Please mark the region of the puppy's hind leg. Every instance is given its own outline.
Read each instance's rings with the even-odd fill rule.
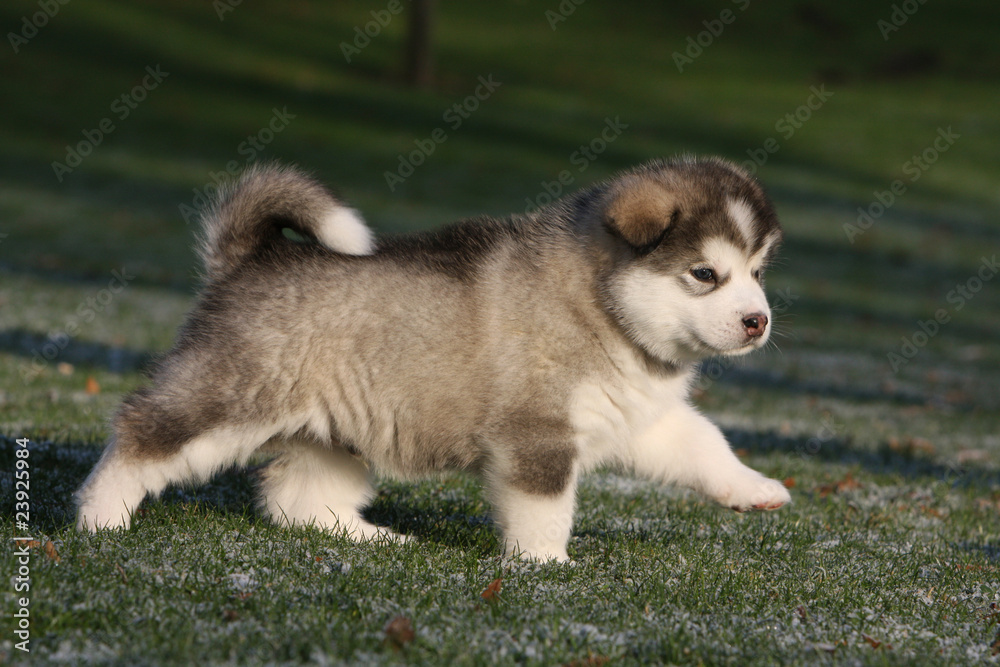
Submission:
[[[262,476],[260,504],[262,512],[279,525],[313,525],[332,532],[341,531],[355,541],[387,539],[400,542],[408,539],[388,529],[374,525],[362,518],[360,512],[374,496],[368,469],[363,462],[338,445],[322,446],[306,439],[290,438],[279,445],[283,451],[265,470]]]
[[[177,414],[171,420],[165,411],[154,406],[146,394],[140,392],[128,399],[115,420],[113,439],[76,495],[78,510],[77,529],[94,531],[101,528],[127,528],[138,505],[148,495],[157,496],[168,484],[204,480],[225,466],[237,462],[243,462],[272,435],[273,429],[215,427],[196,434],[181,430]]]
[[[105,449],[99,461],[75,496],[78,508],[77,529],[95,531],[100,528],[128,528],[134,511],[146,495],[147,489],[142,481],[141,462],[133,461],[123,453],[117,439],[113,439]]]

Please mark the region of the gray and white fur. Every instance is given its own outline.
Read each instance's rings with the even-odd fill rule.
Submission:
[[[262,475],[259,507],[278,524],[313,524],[361,539],[399,536],[362,519],[360,512],[372,498],[371,472],[408,479],[457,468],[479,474],[488,492],[507,554],[542,560],[566,560],[579,475],[602,464],[618,464],[648,478],[685,485],[735,510],[774,509],[790,501],[786,488],[739,463],[718,428],[689,405],[688,392],[698,361],[709,356],[742,354],[763,346],[771,330],[761,275],[782,237],[773,207],[757,182],[728,161],[687,158],[653,161],[528,215],[467,220],[435,232],[375,240],[359,216],[311,179],[289,168],[251,168],[205,215],[201,253],[205,267],[203,290],[172,348],[153,371],[150,384],[127,396],[113,421],[113,439],[78,494],[80,529],[127,527],[139,502],[172,484],[204,479],[263,450],[278,453]],[[282,234],[288,227],[310,242],[298,242]]]

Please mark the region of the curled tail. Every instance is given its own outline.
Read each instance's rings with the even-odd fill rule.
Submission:
[[[253,166],[246,170],[237,182],[222,190],[211,207],[202,215],[202,235],[199,251],[209,280],[227,273],[265,246],[285,241],[281,229],[289,228],[301,235],[318,241],[330,249],[344,254],[359,255],[370,254],[374,249],[374,236],[358,213],[340,202],[322,185],[295,169],[276,166]]]

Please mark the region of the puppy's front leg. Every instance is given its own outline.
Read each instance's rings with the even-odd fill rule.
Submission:
[[[567,549],[573,523],[578,470],[572,445],[567,442],[556,444],[543,438],[538,441],[522,441],[521,446],[489,467],[486,472],[487,485],[495,512],[495,519],[501,531],[505,555],[528,560],[565,562],[569,560]],[[545,431],[542,427],[535,427],[536,435]]]
[[[575,484],[558,494],[548,495],[536,494],[511,486],[504,485],[493,489],[497,520],[502,534],[504,554],[509,557],[516,557],[524,560],[568,562],[567,545],[571,533],[575,500]]]
[[[680,405],[666,412],[656,423],[637,438],[633,447],[633,465],[638,474],[658,480],[684,485],[702,493],[720,504],[738,511],[776,509],[792,500],[784,485],[742,464],[733,453],[718,427],[689,405]]]

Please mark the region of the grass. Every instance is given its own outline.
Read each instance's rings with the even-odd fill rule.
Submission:
[[[798,2],[753,3],[680,75],[671,56],[728,4],[586,3],[551,31],[543,3],[442,3],[437,33],[439,80],[431,90],[411,91],[395,81],[405,26],[395,20],[348,66],[337,45],[385,5],[293,3],[242,4],[220,22],[210,5],[178,2],[68,3],[18,52],[0,50],[8,90],[0,132],[0,490],[4,615],[15,610],[15,438],[31,438],[31,655],[22,655],[4,624],[0,660],[17,663],[176,664],[204,663],[547,664],[996,664],[1000,643],[1000,305],[995,278],[961,301],[951,298],[1000,247],[998,58],[990,31],[998,12],[973,2],[927,3],[885,42],[875,26],[892,8],[856,1],[828,7]],[[471,214],[522,211],[614,117],[629,127],[574,179],[574,188],[651,157],[684,151],[716,153],[744,162],[771,137],[781,146],[759,170],[784,222],[788,240],[767,287],[780,311],[778,348],[735,364],[708,363],[695,400],[722,426],[748,464],[793,485],[794,505],[769,515],[734,515],[690,495],[604,471],[584,479],[570,551],[575,565],[543,566],[503,562],[482,491],[461,474],[408,485],[384,482],[369,518],[419,538],[413,545],[359,545],[309,529],[279,530],[262,522],[253,507],[252,474],[227,472],[201,488],[171,490],[144,506],[132,531],[94,537],[73,532],[71,498],[107,441],[107,419],[124,393],[140,385],[148,358],[169,346],[196,282],[191,229],[180,211],[266,125],[277,107],[296,116],[253,157],[299,163],[338,188],[383,233],[430,227]],[[393,193],[383,175],[437,127],[448,127],[448,139]],[[109,115],[117,127],[60,183],[50,165]],[[908,190],[852,244],[843,229],[899,178]],[[452,131],[442,115],[491,73],[503,85]],[[170,73],[125,120],[114,117],[111,102],[141,83],[146,65]],[[914,182],[903,167],[948,126],[960,137]],[[834,94],[789,137],[775,126],[821,84]],[[888,360],[942,308],[949,320],[895,371]],[[18,1],[0,8],[4,25],[15,31],[38,4]],[[385,629],[396,616],[409,619],[415,638]],[[112,270],[132,277],[124,289],[111,293]],[[480,597],[495,579],[503,581],[498,600]],[[59,349],[50,361],[40,356],[50,343]]]

